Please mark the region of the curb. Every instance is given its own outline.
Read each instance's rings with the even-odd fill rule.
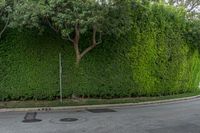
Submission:
[[[75,106],[71,106],[55,107],[46,107],[30,108],[10,108],[0,109],[0,113],[7,112],[36,112],[53,111],[58,111],[75,110],[91,109],[100,108],[119,108],[131,106],[145,106],[157,104],[163,104],[174,103],[187,101],[192,100],[200,100],[200,95],[196,95],[198,96],[184,97],[186,98],[180,98],[165,100],[149,101],[145,102],[133,103],[115,104],[109,104],[95,105],[91,105]]]

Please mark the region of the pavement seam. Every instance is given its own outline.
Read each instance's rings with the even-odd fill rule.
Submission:
[[[41,111],[53,111],[70,110],[77,110],[86,109],[103,108],[119,108],[129,106],[143,106],[147,105],[160,104],[171,103],[187,101],[187,100],[200,99],[200,95],[195,96],[182,98],[180,98],[164,100],[151,101],[135,103],[131,103],[115,104],[109,104],[95,105],[91,105],[75,106],[71,106],[49,107],[45,107],[29,108],[10,108],[0,109],[0,113],[5,112],[24,112]]]

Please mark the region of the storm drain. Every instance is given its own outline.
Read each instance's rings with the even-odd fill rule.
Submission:
[[[30,112],[26,113],[26,114],[23,121],[21,122],[27,123],[31,123],[43,121],[39,119],[36,119],[37,113],[38,112]]]
[[[116,112],[115,110],[105,108],[103,109],[87,109],[87,111],[94,113],[103,113]]]
[[[79,120],[76,118],[64,118],[59,120],[61,121],[59,122],[74,122]]]

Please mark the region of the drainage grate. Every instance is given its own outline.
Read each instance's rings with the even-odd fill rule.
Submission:
[[[59,120],[62,122],[74,122],[79,120],[76,118],[64,118]]]
[[[39,122],[43,120],[37,119],[36,120],[37,112],[29,112],[27,113],[26,114],[23,121],[21,122],[28,123]]]
[[[107,108],[103,109],[87,109],[87,111],[94,113],[104,113],[115,112],[117,111],[110,109],[105,109]]]

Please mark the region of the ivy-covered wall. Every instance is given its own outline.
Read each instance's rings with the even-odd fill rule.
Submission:
[[[59,97],[59,64],[58,55],[60,51],[62,54],[63,76],[63,89],[64,97],[70,97],[74,95],[85,98],[89,97],[102,98],[145,96],[154,96],[175,94],[189,92],[193,92],[197,90],[200,82],[200,60],[198,51],[191,48],[184,35],[186,24],[183,11],[161,5],[142,5],[138,3],[133,3],[132,15],[133,17],[133,29],[128,35],[119,39],[115,39],[111,37],[104,37],[104,42],[99,46],[85,56],[81,62],[79,68],[75,67],[75,57],[73,48],[69,43],[62,40],[56,35],[50,32],[39,35],[34,31],[26,30],[22,32],[15,31],[9,31],[0,42],[0,99],[5,100],[47,99],[55,99]],[[84,46],[88,44],[90,40],[85,40],[86,37],[82,37],[81,42]]]
[[[189,82],[193,83],[189,77],[190,76],[195,76],[191,73],[189,73],[190,69],[191,65],[190,63],[194,63],[199,58],[195,58],[194,62],[189,61],[191,57],[189,47],[183,35],[186,24],[184,18],[184,12],[180,10],[175,9],[170,6],[157,5],[153,5],[145,7],[138,5],[135,7],[136,11],[134,14],[134,26],[133,33],[132,37],[133,45],[129,54],[133,74],[134,80],[137,83],[138,95],[149,95],[147,96],[156,95],[165,95],[181,93],[193,91],[197,88],[197,86],[193,88],[188,86]],[[199,71],[199,69],[195,71]],[[198,77],[194,77],[195,79]]]

